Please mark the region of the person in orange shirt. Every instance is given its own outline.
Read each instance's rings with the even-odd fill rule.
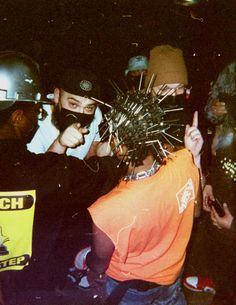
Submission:
[[[120,184],[107,194],[103,196],[88,208],[93,221],[93,243],[92,250],[86,254],[87,278],[90,283],[95,279],[101,277],[106,273],[106,291],[108,298],[105,304],[136,304],[160,304],[161,300],[165,304],[187,304],[180,288],[180,282],[188,243],[191,233],[194,215],[194,208],[199,190],[200,151],[203,143],[202,137],[197,127],[198,113],[194,114],[192,126],[187,125],[184,138],[185,148],[173,153],[168,154],[160,140],[167,133],[162,109],[153,106],[152,116],[149,109],[154,100],[139,93],[135,96],[129,97],[130,103],[125,96],[118,98],[107,118],[110,125],[110,132],[113,136],[115,148],[113,150],[127,166],[127,172]],[[156,133],[150,131],[155,125]]]

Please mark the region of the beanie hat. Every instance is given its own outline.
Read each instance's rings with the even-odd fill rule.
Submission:
[[[125,75],[126,75],[131,71],[143,70],[147,70],[148,66],[148,60],[146,56],[142,56],[141,55],[137,56],[130,58],[128,62],[128,66],[126,70],[125,71]]]
[[[147,75],[145,79],[145,85],[147,86],[153,74],[156,76],[153,87],[159,86],[165,84],[172,84],[176,83],[186,85],[188,81],[187,71],[183,57],[183,53],[182,50],[173,47],[169,45],[160,45],[162,46],[157,46],[151,49]]]
[[[64,72],[60,74],[58,84],[60,88],[67,92],[72,94],[77,95],[84,97],[90,97],[99,98],[100,89],[98,83],[97,77],[91,72],[87,70],[80,68],[78,69],[68,69],[64,71]]]

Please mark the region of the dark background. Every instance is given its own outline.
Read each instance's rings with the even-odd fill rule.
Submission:
[[[192,99],[193,107],[202,107],[206,101],[210,85],[224,65],[236,57],[236,0],[199,0],[197,5],[184,6],[177,4],[172,0],[42,0],[0,0],[0,32],[1,50],[13,49],[25,52],[38,61],[41,67],[45,92],[52,90],[55,77],[63,66],[82,66],[92,69],[100,77],[102,90],[102,98],[108,102],[113,96],[113,90],[109,84],[108,80],[122,80],[129,57],[136,55],[149,55],[149,50],[156,45],[167,44],[181,48],[184,52],[189,75],[189,83],[192,88]]]

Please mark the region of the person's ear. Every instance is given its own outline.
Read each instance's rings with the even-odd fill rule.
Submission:
[[[59,88],[55,88],[54,91],[54,101],[57,106],[59,102],[60,93],[60,89]]]
[[[22,119],[24,114],[23,110],[19,109],[18,109],[14,111],[11,116],[11,121],[14,126],[18,126],[20,123]]]

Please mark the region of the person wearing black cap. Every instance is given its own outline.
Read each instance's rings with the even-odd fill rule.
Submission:
[[[31,139],[37,129],[38,119],[41,113],[41,107],[44,102],[41,98],[38,66],[30,57],[18,52],[0,52],[0,59],[0,174],[0,290],[0,304],[11,304],[3,299],[15,293],[17,288],[29,285],[34,288],[41,284],[47,288],[55,284],[54,279],[58,281],[67,274],[63,273],[65,266],[60,265],[58,259],[63,255],[60,251],[55,253],[57,242],[60,238],[65,238],[63,243],[67,243],[67,251],[63,253],[65,257],[73,256],[70,246],[70,239],[61,236],[63,232],[62,222],[65,212],[71,211],[71,206],[79,208],[85,196],[87,201],[92,201],[99,196],[104,185],[108,186],[116,175],[118,161],[111,157],[98,158],[94,156],[85,162],[73,157],[50,152],[41,154],[35,154],[28,151],[25,144]],[[19,275],[20,279],[15,287],[14,282]],[[12,303],[19,304],[18,300]],[[76,239],[77,244],[80,239]]]
[[[82,68],[77,69],[68,69],[61,73],[57,86],[54,91],[54,102],[56,104],[52,112],[51,107],[46,106],[46,110],[49,115],[44,121],[39,124],[40,127],[32,140],[28,145],[29,150],[36,153],[41,153],[45,152],[49,149],[58,153],[63,153],[83,159],[93,155],[95,155],[96,148],[100,139],[98,127],[102,120],[102,114],[95,101],[91,99],[92,97],[96,99],[99,98],[99,88],[96,76],[92,73]],[[70,138],[78,137],[78,141],[71,146]],[[54,142],[53,146],[50,145]]]

